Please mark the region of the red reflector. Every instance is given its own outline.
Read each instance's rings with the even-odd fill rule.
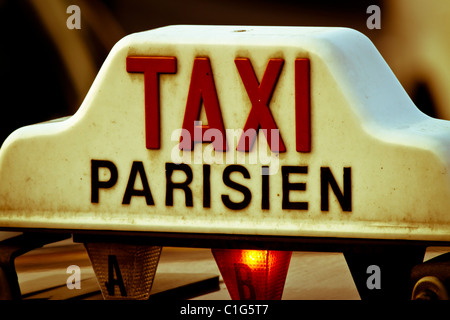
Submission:
[[[292,252],[288,251],[256,250],[220,249],[212,249],[212,253],[215,259],[223,278],[232,300],[280,300],[282,295],[288,270]]]

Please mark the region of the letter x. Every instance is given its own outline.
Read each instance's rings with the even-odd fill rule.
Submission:
[[[238,143],[237,151],[249,151],[256,138],[257,129],[263,129],[269,146],[272,152],[285,152],[286,148],[279,133],[273,136],[279,139],[272,142],[272,130],[279,130],[270,111],[268,106],[284,63],[284,59],[270,59],[263,76],[261,83],[258,82],[251,63],[248,58],[236,58],[235,63],[249,98],[252,104],[252,107],[244,127],[244,131]],[[246,144],[246,137],[250,139]]]

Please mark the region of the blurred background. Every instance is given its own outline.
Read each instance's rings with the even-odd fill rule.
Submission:
[[[419,109],[430,116],[450,120],[450,41],[446,38],[450,27],[450,0],[320,0],[316,1],[296,0],[147,0],[0,0],[0,145],[13,130],[23,126],[75,114],[110,50],[117,41],[128,34],[173,24],[269,25],[294,26],[336,26],[353,28],[365,34],[372,40]],[[83,268],[83,294],[94,292],[101,298],[86,252],[81,244],[72,245],[70,239],[55,247],[46,248],[18,257],[16,265],[24,297],[63,299],[68,291],[65,285],[67,265],[75,263]],[[292,259],[296,267],[289,271],[285,293],[286,299],[358,299],[359,297],[342,254],[295,252]],[[164,249],[158,272],[208,272],[219,274],[209,250]],[[371,4],[380,7],[380,29],[369,29],[366,23],[373,13],[366,13]],[[71,4],[80,8],[80,29],[69,29],[66,22],[74,12],[66,10]],[[212,299],[229,298],[222,281],[221,290],[203,298]],[[59,288],[58,294],[43,291],[42,286]],[[164,276],[156,279],[164,284]]]
[[[119,39],[128,34],[173,24],[275,25],[304,26],[338,26],[354,28],[365,34],[373,41],[417,106],[429,116],[450,120],[450,63],[448,57],[450,53],[450,43],[447,39],[447,33],[450,29],[450,2],[443,0],[349,0],[345,1],[329,0],[310,1],[300,0],[160,0],[0,0],[0,108],[0,144],[15,129],[22,126],[74,114],[80,105],[111,48]],[[377,5],[381,10],[380,29],[369,29],[366,24],[371,14],[366,11],[370,5]],[[66,12],[69,5],[77,5],[80,9],[80,29],[69,29],[66,23],[72,12]]]

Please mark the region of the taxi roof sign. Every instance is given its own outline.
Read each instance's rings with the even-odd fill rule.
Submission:
[[[106,60],[78,112],[68,119],[24,127],[11,134],[0,149],[0,229],[48,228],[53,229],[290,236],[301,237],[336,237],[450,241],[450,217],[447,213],[450,203],[450,122],[427,117],[416,108],[372,43],[362,34],[347,28],[207,26],[172,26],[126,36],[116,44]]]

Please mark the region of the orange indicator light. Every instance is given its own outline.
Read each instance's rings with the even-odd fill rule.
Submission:
[[[212,252],[223,278],[232,300],[281,300],[292,252],[288,251],[258,250],[218,249],[212,249]]]

